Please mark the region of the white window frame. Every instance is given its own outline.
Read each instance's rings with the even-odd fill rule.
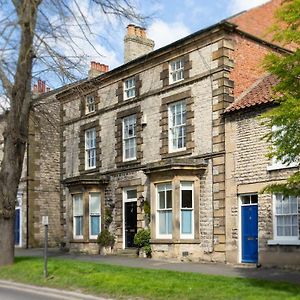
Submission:
[[[99,192],[92,192],[90,193],[89,194],[89,238],[92,239],[97,239],[98,235],[101,231],[101,196]],[[92,235],[91,230],[92,229],[91,224],[92,223],[91,220],[92,216],[97,216],[99,219],[99,233],[96,235]],[[98,195],[99,206],[99,210],[100,211],[91,213],[91,201],[92,195]]]
[[[124,100],[126,100],[134,98],[136,95],[136,84],[135,79],[136,78],[132,77],[125,80],[124,81]]]
[[[180,184],[180,237],[183,239],[194,239],[194,182],[190,181],[181,181]],[[192,226],[191,230],[191,234],[183,234],[182,231],[183,226],[182,225],[182,212],[185,211],[191,211],[191,226]],[[182,191],[185,191],[183,190],[188,190],[192,191],[192,207],[190,208],[183,208],[182,205]],[[184,183],[188,183],[192,185],[189,186],[183,186]]]
[[[296,208],[297,213],[282,214],[278,214],[276,210],[277,195],[278,196],[282,195],[280,194],[273,194],[273,234],[274,240],[279,242],[280,244],[280,241],[285,242],[290,242],[292,243],[294,241],[299,242],[299,197],[296,197],[297,201],[297,210]],[[278,236],[277,229],[277,216],[290,216],[292,215],[296,215],[297,217],[297,223],[298,227],[297,234],[296,236]],[[267,244],[272,244],[272,240],[270,243]]]
[[[84,207],[83,198],[83,194],[76,194],[72,195],[73,215],[73,238],[76,239],[83,239],[84,223]],[[80,235],[76,235],[76,225],[75,218],[78,218],[76,217],[81,217],[82,219],[82,234]],[[80,214],[75,214],[75,200],[78,196],[81,200],[82,206],[82,213]]]
[[[90,128],[92,129],[87,129],[85,132],[85,169],[87,170],[91,169],[96,168],[97,155],[96,154],[96,129],[94,128]],[[92,134],[92,138],[88,135]]]
[[[124,117],[122,121],[122,147],[123,157],[123,161],[127,161],[136,160],[137,149],[136,140],[136,122],[137,120],[136,115],[129,115],[131,116]],[[130,150],[128,149],[134,149],[134,155],[132,156],[126,157],[126,150]],[[130,126],[133,126],[133,132],[131,135],[129,131]],[[128,147],[128,143],[131,143],[135,146],[131,147]],[[130,122],[131,120],[135,120],[131,123]],[[125,124],[127,123],[128,125]]]
[[[93,95],[87,95],[85,98],[85,113],[88,114],[94,112],[95,112],[96,109],[95,98]]]
[[[175,152],[182,151],[186,150],[186,100],[182,100],[169,104],[168,109],[168,129],[169,127],[168,133],[169,147],[169,151],[170,153]],[[180,130],[180,128],[183,128],[184,132],[184,134],[182,138],[184,142],[184,146],[180,148],[179,149],[178,144],[179,138],[177,138],[177,147],[174,147],[173,143],[175,138],[176,130]],[[175,117],[177,113],[176,106],[177,108],[177,104],[178,105],[184,106],[184,111],[181,107],[180,111],[182,116],[181,115],[182,123],[180,124],[174,124],[173,121],[173,115],[172,110],[174,106],[175,110]],[[183,111],[185,115],[183,118]]]
[[[181,58],[176,59],[169,62],[169,83],[172,84],[184,80],[184,60],[181,56]]]
[[[156,236],[157,238],[166,239],[170,239],[172,238],[173,230],[173,221],[174,213],[173,209],[174,203],[174,198],[173,187],[172,182],[166,182],[162,183],[156,184]],[[172,222],[171,233],[165,234],[161,234],[159,231],[159,218],[160,212],[164,212],[165,211],[171,211],[172,215]],[[160,186],[165,186],[164,193],[165,191],[165,208],[161,209],[160,207],[159,209],[159,200],[158,187]],[[167,208],[167,199],[166,192],[168,191],[171,190],[172,196],[172,208]],[[171,189],[167,189],[168,184],[169,185],[171,186]]]
[[[275,157],[272,157],[270,163],[267,167],[267,171],[269,171],[283,169],[298,167],[299,166],[299,162],[298,160],[290,163],[284,163],[283,160],[285,159],[279,160]],[[271,130],[274,132],[280,129],[280,128],[281,127],[273,125]],[[273,146],[271,147],[276,147],[274,146]]]

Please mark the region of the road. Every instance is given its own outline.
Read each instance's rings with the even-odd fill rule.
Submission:
[[[71,292],[54,289],[33,286],[31,285],[27,285],[6,281],[0,280],[0,300],[59,300],[110,300],[106,298],[104,298],[81,294],[76,292]]]

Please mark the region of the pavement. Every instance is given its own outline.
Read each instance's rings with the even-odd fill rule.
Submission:
[[[49,257],[54,257],[64,259],[69,259],[75,261],[82,261],[130,267],[152,269],[158,269],[206,274],[213,275],[218,275],[234,277],[251,278],[294,283],[300,285],[300,272],[298,271],[275,268],[271,268],[263,267],[257,268],[254,266],[250,267],[238,265],[233,265],[217,263],[184,262],[165,260],[159,260],[144,258],[138,258],[114,255],[92,255],[82,254],[63,252],[58,249],[49,249]],[[39,257],[43,256],[43,249],[24,249],[20,248],[15,250],[15,256],[30,256]]]

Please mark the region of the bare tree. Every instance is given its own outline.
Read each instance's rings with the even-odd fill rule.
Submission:
[[[86,43],[93,45],[90,38],[93,33],[91,24],[87,14],[82,8],[82,1],[72,0],[10,0],[0,0],[0,88],[2,92],[2,99],[9,99],[9,110],[7,114],[7,124],[3,135],[4,141],[3,159],[1,163],[0,178],[0,266],[13,263],[14,259],[14,236],[13,232],[14,226],[15,204],[28,135],[28,125],[30,108],[32,99],[31,90],[31,81],[34,76],[46,72],[50,72],[63,82],[77,79],[82,71],[85,55],[80,48],[80,40],[84,39]],[[99,12],[99,19],[110,16],[112,20],[126,18],[140,23],[145,20],[137,11],[131,0],[90,0],[87,5],[94,11]],[[68,56],[66,52],[64,47],[68,47]]]

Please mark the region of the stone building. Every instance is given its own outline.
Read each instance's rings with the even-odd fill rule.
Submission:
[[[61,149],[62,153],[61,168],[64,187],[62,204],[66,221],[65,239],[71,250],[95,252],[99,250],[96,241],[98,233],[106,227],[115,235],[114,251],[132,247],[134,233],[146,226],[145,203],[149,203],[151,208],[150,219],[152,256],[158,258],[171,258],[228,262],[227,229],[226,179],[227,161],[225,142],[229,141],[226,136],[224,110],[265,74],[260,65],[265,54],[271,51],[284,54],[289,51],[240,29],[236,24],[225,21],[199,31],[165,47],[152,51],[153,42],[148,39],[144,29],[133,25],[128,25],[125,40],[125,64],[111,71],[86,81],[74,88],[65,90],[57,96],[61,103],[62,131]],[[112,215],[112,222],[106,222]]]
[[[60,115],[59,104],[55,96],[58,90],[50,91],[41,79],[33,88],[33,104],[30,113],[28,142],[23,165],[22,175],[20,180],[16,202],[15,225],[15,245],[21,247],[41,247],[44,242],[44,227],[42,224],[42,216],[48,216],[49,222],[49,246],[59,246],[63,238],[60,199],[60,145],[59,141],[60,135]],[[5,125],[5,114],[0,117],[0,161],[2,160],[3,146],[3,133]]]
[[[226,177],[226,260],[233,263],[242,262],[253,262],[265,265],[289,266],[300,267],[300,241],[299,237],[300,223],[299,216],[300,198],[293,196],[284,196],[280,194],[269,194],[261,193],[262,189],[269,184],[282,183],[296,170],[300,170],[298,162],[287,164],[275,159],[267,159],[268,145],[263,138],[270,129],[263,126],[259,117],[262,113],[274,106],[272,88],[278,82],[275,77],[268,75],[258,81],[244,94],[226,109],[225,115],[226,123],[225,127]]]

